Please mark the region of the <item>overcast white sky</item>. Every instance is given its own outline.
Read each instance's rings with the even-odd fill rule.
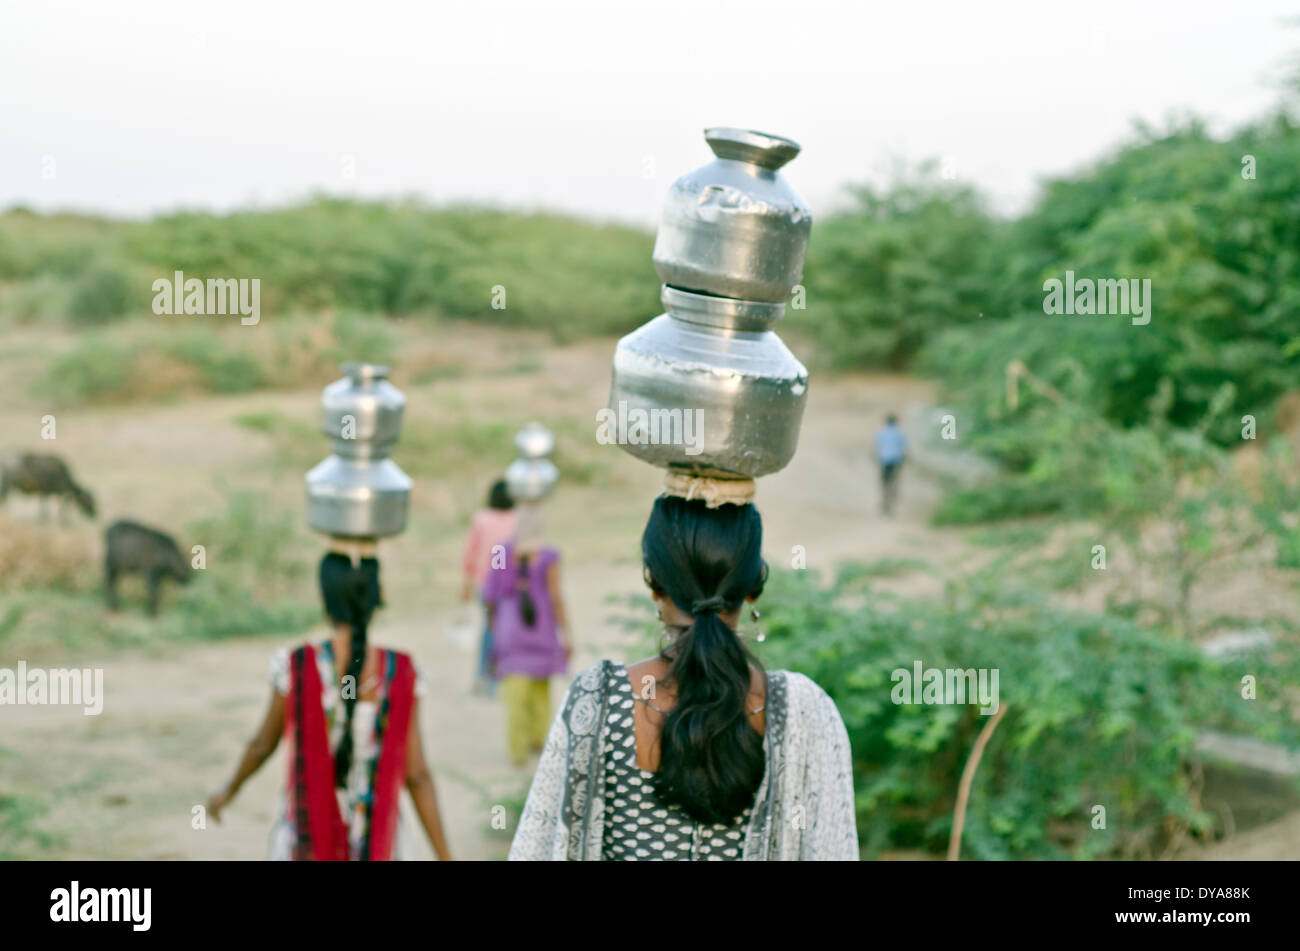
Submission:
[[[844,183],[881,178],[894,159],[951,156],[960,176],[976,181],[1007,211],[1031,200],[1038,178],[1085,164],[1129,136],[1135,117],[1161,124],[1170,114],[1192,110],[1227,130],[1277,102],[1276,78],[1285,54],[1300,47],[1300,30],[1285,25],[1298,6],[1272,0],[925,3],[731,0],[468,0],[456,3],[367,2],[0,0],[0,207],[72,208],[136,215],[181,207],[218,209],[284,203],[317,191],[363,195],[416,194],[435,201],[467,199],[521,207],[544,207],[653,225],[671,179],[710,157],[700,132],[707,125],[738,125],[793,137],[806,149],[786,173],[818,212],[834,204]]]

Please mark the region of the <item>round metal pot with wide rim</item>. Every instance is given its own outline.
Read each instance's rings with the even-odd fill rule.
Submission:
[[[682,468],[703,475],[758,477],[781,470],[794,456],[807,393],[808,371],[771,329],[785,310],[783,303],[731,300],[664,287],[661,297],[667,312],[620,340],[615,351],[609,405],[603,415],[606,432],[601,435],[636,457],[657,466]]]
[[[785,302],[800,280],[813,217],[810,208],[778,171],[798,154],[801,146],[789,139],[758,132],[728,128],[710,128],[704,135],[716,159],[674,181],[668,193],[653,252],[655,269],[665,284],[686,290],[751,301]]]

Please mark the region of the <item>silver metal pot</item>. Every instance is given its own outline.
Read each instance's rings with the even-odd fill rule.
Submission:
[[[530,423],[517,434],[515,444],[520,456],[506,469],[505,478],[510,496],[517,502],[537,502],[549,496],[559,478],[559,471],[548,458],[555,446],[553,434],[539,423]]]
[[[345,377],[325,387],[322,396],[322,432],[330,437],[333,453],[306,474],[307,518],[310,528],[333,536],[372,538],[396,535],[405,529],[412,480],[387,455],[399,437],[406,397],[387,381],[389,367],[352,361],[341,366]]]
[[[617,342],[608,408],[616,424],[618,444],[629,453],[656,466],[682,468],[703,475],[757,477],[781,470],[794,455],[806,398],[808,371],[771,329],[784,313],[785,303],[726,299],[665,286],[660,295],[667,312]]]
[[[745,300],[779,302],[789,300],[795,285],[799,283],[812,222],[811,209],[777,171],[799,153],[801,146],[789,139],[758,132],[729,128],[710,128],[704,134],[717,159],[679,178],[669,190],[653,253],[655,269],[664,283],[678,288]]]

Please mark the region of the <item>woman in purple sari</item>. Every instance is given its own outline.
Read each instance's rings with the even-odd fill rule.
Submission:
[[[559,580],[559,553],[542,542],[540,513],[534,505],[519,506],[516,536],[506,545],[501,567],[490,570],[484,585],[484,599],[489,608],[494,639],[492,651],[494,671],[500,680],[507,716],[507,744],[512,764],[522,767],[528,754],[542,750],[550,723],[550,677],[565,673],[572,648]]]

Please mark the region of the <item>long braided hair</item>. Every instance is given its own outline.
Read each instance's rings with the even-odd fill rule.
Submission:
[[[696,820],[711,823],[732,821],[752,804],[766,766],[762,739],[748,720],[746,706],[751,687],[751,668],[762,668],[719,614],[737,610],[746,598],[760,595],[766,576],[766,566],[761,556],[762,522],[754,506],[726,504],[710,510],[703,501],[663,496],[656,500],[642,539],[642,552],[648,585],[694,617],[693,622],[660,655],[670,664],[665,680],[676,687],[676,702],[664,718],[660,735],[660,763],[655,779],[655,794],[667,804],[680,806]]]
[[[538,617],[537,606],[531,592],[531,579],[530,575],[531,555],[540,543],[543,523],[541,510],[534,503],[519,506],[515,530],[516,579],[515,584],[520,617],[526,628],[533,629],[536,625]]]
[[[519,610],[521,619],[526,627],[530,629],[535,627],[537,619],[537,610],[530,588],[530,557],[527,553],[518,556],[516,589],[519,600]]]
[[[356,703],[361,691],[360,679],[367,651],[367,627],[374,609],[381,604],[378,559],[362,558],[357,566],[345,555],[332,552],[325,555],[320,563],[319,580],[326,614],[333,622],[349,624],[351,631],[348,664],[344,688],[341,692],[345,716],[342,738],[335,754],[335,785],[345,788],[353,757],[353,718]]]

